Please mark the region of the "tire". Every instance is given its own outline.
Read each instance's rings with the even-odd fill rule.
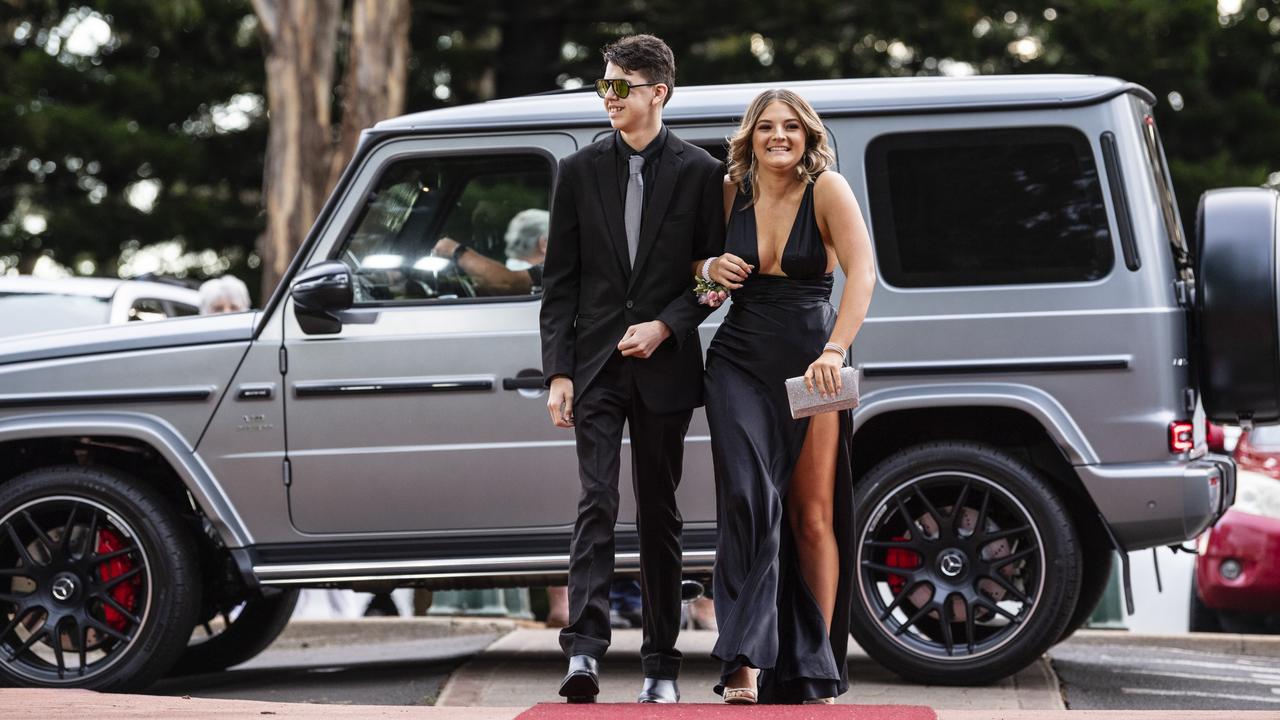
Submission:
[[[1201,197],[1197,212],[1196,289],[1192,328],[1193,366],[1197,373],[1201,399],[1207,419],[1219,423],[1234,423],[1244,416],[1259,424],[1280,421],[1280,295],[1275,271],[1280,233],[1280,193],[1268,188],[1227,188],[1207,191]]]
[[[855,487],[855,577],[851,634],[870,657],[910,682],[946,685],[978,685],[996,682],[1032,664],[1062,635],[1071,619],[1081,590],[1081,548],[1069,514],[1047,481],[1028,465],[999,449],[974,442],[951,441],[922,444],[899,451],[873,467]]]
[[[300,591],[296,589],[266,589],[237,606],[221,613],[222,625],[215,630],[212,625],[213,618],[209,618],[198,624],[184,652],[168,674],[172,676],[217,672],[249,660],[265,650],[285,628],[296,606]]]
[[[1102,600],[1110,581],[1114,562],[1114,552],[1108,543],[1090,545],[1087,541],[1084,548],[1081,589],[1078,601],[1066,628],[1056,642],[1064,642],[1090,619]]]
[[[1199,596],[1194,572],[1193,571],[1189,596],[1189,632],[1208,632],[1219,633],[1224,632],[1218,612],[1206,606]]]
[[[0,486],[0,640],[0,683],[31,687],[71,687],[107,691],[140,690],[161,676],[181,655],[195,620],[201,595],[194,540],[174,508],[153,489],[117,470],[97,467],[65,466],[33,470]]]

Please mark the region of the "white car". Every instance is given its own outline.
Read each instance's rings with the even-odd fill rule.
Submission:
[[[28,276],[0,276],[0,337],[4,337],[78,327],[160,319],[199,314],[200,296],[198,291],[169,283],[147,281],[80,277],[57,279],[45,279]]]

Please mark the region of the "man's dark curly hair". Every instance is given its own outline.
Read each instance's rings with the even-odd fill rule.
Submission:
[[[674,91],[675,81],[675,61],[673,53],[666,43],[653,35],[642,34],[624,37],[605,47],[602,52],[606,63],[611,62],[626,71],[640,73],[650,82],[666,84],[667,92],[663,102],[664,106],[669,101]]]

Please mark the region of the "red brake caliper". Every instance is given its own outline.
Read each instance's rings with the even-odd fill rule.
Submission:
[[[907,569],[916,569],[920,564],[919,555],[913,551],[894,547],[886,550],[885,559],[885,566]],[[891,591],[895,597],[902,591],[906,584],[906,577],[899,575],[890,574],[887,579]],[[897,542],[904,542],[909,539],[904,536],[898,536],[891,539]]]
[[[111,597],[123,607],[133,611],[135,607],[137,586],[141,580],[139,576],[118,584],[110,590]],[[133,562],[127,554],[101,564],[99,569],[100,579],[105,582],[124,574],[133,568]],[[95,553],[104,554],[126,547],[124,541],[112,529],[100,529]],[[105,622],[115,629],[122,632],[126,629],[128,622],[124,616],[110,606],[106,604],[103,608]]]

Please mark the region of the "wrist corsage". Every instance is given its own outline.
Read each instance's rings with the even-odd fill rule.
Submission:
[[[697,278],[692,292],[697,296],[699,304],[715,307],[727,300],[730,294],[728,289],[721,285],[711,280],[704,278]]]

